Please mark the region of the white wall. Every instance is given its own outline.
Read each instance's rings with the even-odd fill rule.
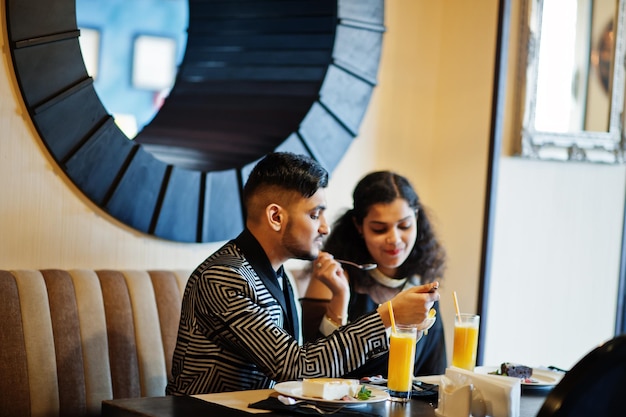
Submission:
[[[499,162],[490,293],[488,300],[488,320],[482,329],[486,332],[484,365],[496,365],[504,361],[521,362],[532,366],[551,365],[568,368],[595,347],[613,336],[616,313],[619,262],[625,193],[626,166],[567,162],[534,161],[511,156],[521,150],[516,115],[522,112],[516,108],[516,100],[519,30],[521,1],[512,1],[510,32],[503,155]]]
[[[516,158],[502,158],[498,185],[491,290],[489,301],[489,320],[486,327],[485,364],[498,364],[505,361],[516,361],[534,366],[553,365],[568,369],[590,350],[612,337],[615,324],[616,304],[626,172],[624,165],[609,165],[539,161]]]

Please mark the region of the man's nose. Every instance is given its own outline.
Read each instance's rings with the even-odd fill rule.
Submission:
[[[327,235],[330,233],[331,228],[329,224],[326,220],[325,217],[322,216],[322,220],[319,229],[320,234]]]

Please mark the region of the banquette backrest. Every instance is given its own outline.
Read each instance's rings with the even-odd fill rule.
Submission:
[[[0,270],[0,417],[41,416],[100,416],[102,400],[109,399],[164,395],[175,343],[183,291],[190,271],[123,270]]]

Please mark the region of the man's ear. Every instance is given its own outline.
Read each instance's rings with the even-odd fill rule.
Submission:
[[[285,218],[285,214],[281,206],[277,204],[270,204],[266,209],[267,219],[269,224],[272,229],[276,231],[280,231],[282,227]]]

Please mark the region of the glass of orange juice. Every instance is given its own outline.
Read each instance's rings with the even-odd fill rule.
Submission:
[[[452,366],[465,369],[470,371],[474,370],[476,363],[477,349],[480,315],[462,313],[459,315],[455,315],[454,339],[452,363]]]
[[[412,388],[415,351],[417,336],[417,328],[413,326],[397,324],[391,334],[390,339],[388,370],[388,381],[387,385],[391,400],[396,401],[405,402],[410,400]]]

